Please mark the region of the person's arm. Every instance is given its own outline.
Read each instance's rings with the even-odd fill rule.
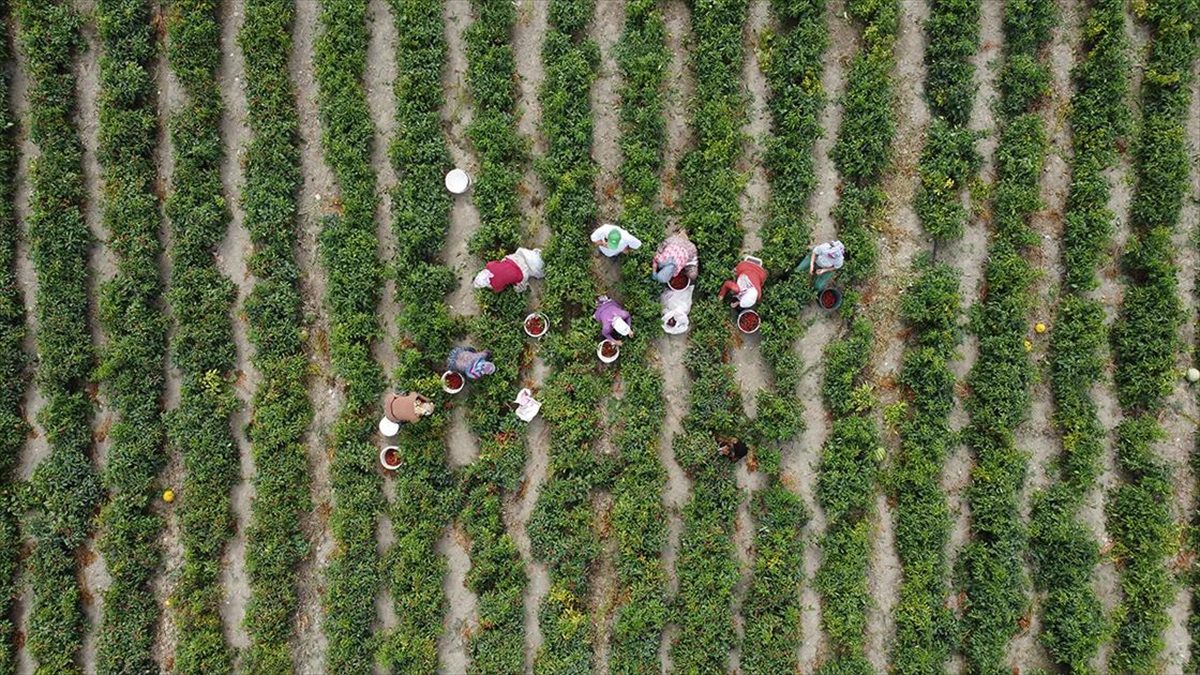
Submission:
[[[821,268],[815,272],[816,276],[823,275],[834,271],[834,268]]]
[[[727,293],[732,292],[736,295],[738,288],[735,280],[727,280],[720,289],[718,295],[718,300],[723,300]]]
[[[811,275],[814,273],[816,256],[815,250],[809,257],[810,261],[809,268],[809,274]]]

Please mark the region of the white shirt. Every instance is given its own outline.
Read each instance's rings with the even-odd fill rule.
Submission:
[[[593,242],[605,244],[599,248],[600,252],[608,257],[615,257],[627,249],[638,249],[643,243],[629,232],[618,226],[611,224],[604,224],[594,230],[590,237]],[[616,248],[610,248],[606,245],[609,234],[614,231],[618,232],[620,236],[620,242]]]
[[[736,280],[739,290],[738,295],[740,308],[747,309],[753,307],[758,298],[758,292],[751,282],[748,276],[743,274],[738,276]]]

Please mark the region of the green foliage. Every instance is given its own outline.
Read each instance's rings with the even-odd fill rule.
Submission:
[[[160,403],[164,388],[166,326],[158,264],[162,249],[158,237],[161,221],[155,189],[156,171],[154,156],[158,124],[153,79],[149,69],[154,56],[154,36],[150,22],[151,5],[143,0],[101,0],[97,16],[102,47],[99,152],[104,182],[103,222],[110,236],[107,244],[117,258],[117,276],[101,288],[100,319],[109,337],[96,378],[101,381],[118,418],[109,431],[110,446],[103,481],[110,497],[100,514],[100,546],[112,582],[105,593],[97,651],[99,672],[146,672],[154,669],[152,643],[159,610],[151,585],[160,557],[158,541],[163,519],[149,509],[156,491],[156,475],[165,460],[165,434]]]
[[[334,672],[369,672],[375,661],[374,598],[382,576],[377,562],[375,529],[383,503],[373,435],[378,395],[384,386],[383,375],[371,356],[371,344],[381,333],[375,313],[381,279],[374,215],[378,201],[375,176],[369,160],[373,133],[363,82],[367,50],[366,5],[365,0],[321,0],[320,20],[324,30],[315,47],[315,70],[325,158],[337,178],[341,210],[325,216],[318,245],[328,280],[325,300],[331,316],[331,361],[344,387],[345,403],[333,430],[331,477],[334,507],[329,522],[337,545],[326,574],[325,631],[329,642],[328,669]]]
[[[814,581],[822,597],[822,627],[830,639],[831,655],[817,671],[823,673],[867,673],[872,669],[864,657],[866,618],[870,600],[867,583],[871,506],[876,486],[877,456],[883,451],[872,412],[876,401],[872,384],[866,380],[873,343],[874,328],[866,317],[851,318],[847,332],[826,346],[822,398],[834,422],[831,435],[822,447],[816,500],[825,512],[828,525],[821,541],[822,563]],[[851,59],[843,100],[843,121],[830,155],[842,178],[839,202],[833,212],[839,239],[846,244],[848,255],[842,280],[853,286],[868,280],[875,271],[877,248],[872,228],[886,201],[880,183],[890,162],[895,131],[893,67],[899,5],[895,0],[858,0],[847,3],[847,13],[861,28],[861,50]],[[854,317],[855,304],[852,290],[843,309],[844,316]]]
[[[1057,663],[1072,673],[1094,673],[1091,662],[1109,630],[1091,580],[1100,556],[1098,542],[1077,514],[1096,482],[1105,433],[1090,393],[1104,369],[1105,317],[1101,303],[1082,294],[1096,285],[1096,269],[1104,257],[1111,236],[1113,215],[1107,207],[1110,191],[1106,170],[1116,162],[1116,142],[1128,131],[1128,47],[1124,29],[1124,1],[1106,0],[1094,4],[1083,29],[1086,55],[1073,71],[1076,85],[1070,116],[1074,152],[1071,162],[1071,185],[1066,204],[1063,256],[1065,294],[1059,305],[1050,344],[1050,375],[1055,404],[1054,422],[1062,437],[1062,453],[1059,459],[1061,482],[1033,497],[1029,543],[1034,563],[1034,587],[1044,594],[1042,642]]]
[[[976,460],[967,497],[971,512],[970,539],[958,559],[957,582],[965,595],[962,610],[963,651],[971,670],[994,673],[1003,668],[1006,647],[1027,608],[1027,581],[1020,562],[1027,542],[1018,507],[1028,459],[1016,445],[1013,431],[1027,417],[1035,371],[1024,344],[1033,297],[1034,271],[1026,256],[1038,240],[1027,221],[1040,206],[1040,179],[1047,150],[1046,136],[1038,110],[1050,78],[1043,54],[1056,9],[1050,0],[1022,0],[1005,4],[1005,53],[999,76],[1001,98],[998,105],[1000,138],[996,151],[997,176],[991,210],[993,237],[985,270],[985,297],[972,308],[971,327],[979,338],[979,356],[967,379],[971,394],[966,405],[971,421],[964,434]]]
[[[396,298],[402,309],[397,322],[403,339],[395,346],[400,364],[395,374],[398,389],[420,392],[436,400],[441,395],[437,378],[450,345],[453,328],[446,303],[429,301],[445,294],[453,287],[454,273],[437,259],[448,232],[451,200],[441,183],[451,164],[439,117],[444,100],[441,76],[446,50],[441,3],[430,0],[392,0],[392,17],[399,38],[395,54],[400,75],[395,86],[397,132],[389,154],[399,180],[392,193],[393,231],[398,242],[391,272],[396,277]],[[447,522],[453,519],[457,490],[445,461],[445,436],[449,407],[442,405],[434,415],[403,427],[396,444],[403,449],[403,467],[396,474],[397,499],[391,508],[391,522],[402,523],[387,561],[398,625],[382,646],[381,661],[396,672],[434,672],[437,668],[437,643],[443,627],[445,601],[442,589],[444,562],[434,548]]]
[[[480,459],[466,469],[461,519],[472,544],[472,567],[466,582],[479,598],[479,630],[471,636],[471,669],[481,673],[521,671],[524,661],[522,593],[526,582],[525,568],[505,528],[501,510],[505,493],[518,489],[524,461],[523,425],[504,405],[513,397],[522,367],[527,363],[521,326],[527,304],[522,294],[478,292],[481,313],[469,328],[472,334],[486,338],[497,372],[472,384],[467,420],[480,445]],[[516,17],[513,4],[476,0],[471,4],[476,18],[466,30],[467,79],[475,105],[474,116],[467,133],[480,160],[480,171],[471,191],[481,222],[469,245],[474,253],[492,259],[511,252],[521,241],[519,187],[526,151],[516,131],[516,75],[510,36]]]
[[[223,154],[219,131],[222,108],[214,72],[220,60],[216,2],[202,0],[172,3],[166,16],[170,47],[167,58],[191,99],[187,106],[172,117],[170,127],[176,158],[172,189],[165,206],[174,236],[172,249],[173,267],[169,298],[177,324],[172,354],[183,375],[180,405],[168,418],[168,440],[181,453],[186,477],[178,507],[184,551],[184,566],[173,596],[179,638],[175,666],[183,671],[228,670],[233,655],[223,636],[219,610],[223,599],[219,580],[223,549],[234,526],[229,494],[239,475],[238,458],[228,419],[237,404],[231,385],[235,356],[229,312],[235,297],[233,284],[220,274],[213,254],[224,235],[229,218],[219,176]]]
[[[1178,550],[1178,535],[1169,508],[1172,489],[1170,471],[1155,455],[1153,446],[1166,436],[1152,416],[1129,417],[1116,428],[1117,459],[1119,468],[1128,475],[1128,481],[1110,492],[1105,507],[1106,527],[1114,543],[1113,554],[1121,571],[1122,600],[1113,619],[1117,624],[1115,645],[1110,658],[1110,668],[1122,672],[1151,673],[1159,670],[1158,657],[1164,646],[1163,632],[1169,623],[1166,611],[1175,594],[1175,583],[1164,564],[1165,559]]]
[[[16,248],[20,233],[13,207],[14,185],[16,169],[15,122],[9,103],[10,73],[0,74],[0,128],[0,673],[12,673],[15,669],[14,625],[9,617],[16,591],[20,534],[14,505],[17,461],[24,446],[27,427],[22,416],[21,405],[26,386],[26,358],[22,348],[25,332],[23,300],[16,279]],[[10,15],[8,2],[0,4],[0,19],[8,21]],[[10,57],[9,46],[6,40],[0,47],[0,61]]]
[[[837,139],[830,155],[842,179],[841,197],[832,215],[838,227],[838,238],[845,243],[848,254],[843,273],[845,283],[852,284],[867,280],[876,268],[878,251],[871,229],[887,199],[879,183],[891,159],[896,124],[893,106],[895,95],[891,77],[894,64],[892,49],[896,34],[899,5],[892,0],[858,0],[847,3],[849,16],[862,25],[862,48],[852,59],[847,73],[846,90],[842,98],[843,116]]]
[[[811,215],[804,215],[816,184],[812,148],[821,131],[818,119],[826,98],[820,84],[824,53],[828,42],[823,0],[803,2],[773,2],[772,10],[781,23],[760,59],[772,93],[768,102],[775,130],[768,142],[765,162],[772,190],[765,224],[762,230],[763,247],[760,253],[768,270],[787,270],[804,256],[811,237]],[[782,442],[797,437],[803,428],[803,409],[793,395],[799,384],[802,361],[793,348],[805,331],[800,312],[811,301],[810,288],[804,276],[794,275],[772,284],[771,293],[760,309],[764,319],[761,335],[762,351],[775,376],[775,391],[762,390],[758,395],[757,430],[763,440]],[[778,648],[770,644],[747,642],[746,647],[751,664],[757,657],[752,653],[761,647],[764,655]]]
[[[307,359],[302,338],[299,272],[293,251],[297,237],[297,207],[295,194],[300,182],[297,111],[287,65],[292,42],[290,30],[294,15],[293,0],[249,0],[238,40],[246,59],[246,84],[250,126],[254,137],[246,152],[246,183],[242,199],[254,251],[248,266],[257,279],[244,307],[255,347],[254,364],[262,377],[253,399],[254,412],[248,431],[256,469],[254,481],[255,499],[248,534],[247,569],[252,589],[245,622],[252,641],[246,663],[247,671],[262,673],[286,672],[292,665],[289,641],[294,632],[293,616],[298,604],[296,568],[309,553],[309,544],[301,528],[301,518],[311,510],[308,463],[303,437],[313,416],[306,389]]]
[[[586,673],[591,667],[596,622],[590,617],[591,569],[599,557],[600,543],[593,526],[592,492],[603,475],[593,448],[601,403],[613,388],[609,375],[597,366],[593,355],[595,324],[584,309],[593,305],[598,286],[584,261],[593,255],[588,237],[596,216],[594,181],[595,167],[591,157],[593,122],[588,98],[598,63],[598,50],[584,31],[595,7],[593,0],[551,0],[548,7],[550,23],[542,50],[547,73],[540,92],[547,153],[537,167],[547,190],[543,220],[553,234],[546,248],[546,277],[543,296],[544,308],[550,316],[560,318],[560,333],[547,341],[548,361],[554,369],[543,392],[546,407],[544,414],[550,434],[550,467],[528,526],[535,557],[547,565],[552,585],[541,606],[540,619],[544,642],[534,661],[538,672]]]
[[[1167,504],[1172,494],[1170,477],[1154,451],[1154,443],[1163,439],[1156,421],[1173,386],[1177,358],[1182,346],[1178,331],[1184,320],[1174,261],[1176,250],[1171,240],[1186,190],[1190,152],[1185,136],[1193,60],[1196,54],[1196,18],[1200,8],[1194,0],[1179,2],[1149,2],[1143,9],[1152,34],[1141,92],[1142,116],[1134,154],[1136,184],[1130,212],[1131,241],[1122,262],[1128,279],[1112,338],[1117,396],[1126,417],[1117,434],[1118,461],[1127,481],[1110,493],[1106,507],[1107,523],[1121,571],[1123,598],[1114,615],[1116,643],[1108,661],[1111,669],[1126,672],[1156,672],[1174,584],[1165,564],[1178,548]]]
[[[683,188],[680,223],[704,257],[696,282],[698,301],[693,305],[686,365],[693,379],[690,411],[683,424],[685,433],[673,441],[676,458],[692,480],[693,496],[683,510],[684,527],[677,564],[679,590],[674,609],[681,633],[671,652],[674,666],[682,672],[722,671],[734,642],[732,600],[737,576],[731,533],[739,495],[734,482],[733,464],[715,457],[714,435],[745,437],[750,431],[732,368],[726,358],[731,342],[730,313],[725,305],[711,300],[736,260],[742,241],[738,198],[742,184],[733,164],[741,150],[745,99],[740,85],[743,61],[742,28],[748,6],[747,0],[719,0],[690,3],[695,43],[693,58],[697,86],[690,107],[696,147],[683,158],[681,176]]]
[[[948,589],[948,564],[945,552],[951,525],[950,511],[940,483],[943,465],[955,441],[948,419],[953,403],[954,375],[947,364],[954,356],[960,333],[960,308],[958,271],[950,264],[934,264],[924,257],[917,264],[918,278],[906,289],[901,308],[903,319],[913,332],[901,369],[900,382],[910,402],[900,423],[901,446],[895,470],[890,479],[897,510],[896,545],[904,572],[895,613],[897,637],[892,659],[898,673],[924,673],[942,670],[957,637],[955,621],[947,605]]]
[[[660,557],[666,534],[666,515],[660,496],[667,479],[657,454],[664,409],[662,375],[648,360],[650,341],[660,316],[656,285],[648,284],[645,275],[653,251],[664,236],[664,220],[657,208],[665,132],[663,84],[670,55],[666,47],[666,29],[656,0],[634,0],[626,5],[625,30],[615,52],[622,75],[620,119],[622,160],[620,167],[622,224],[644,241],[641,249],[623,253],[621,280],[617,290],[638,329],[622,347],[623,357],[619,363],[625,397],[608,402],[622,420],[612,435],[619,454],[611,488],[613,505],[610,522],[616,541],[615,567],[622,601],[616,608],[610,640],[609,670],[614,673],[645,673],[658,667],[661,635],[667,619],[665,571]]]
[[[219,132],[222,108],[215,72],[220,60],[218,3],[213,0],[178,0],[170,5],[166,15],[169,63],[189,96],[189,103],[170,118],[170,130],[175,152],[175,170],[165,209],[172,228],[172,276],[168,296],[176,322],[172,355],[183,376],[180,405],[168,417],[168,436],[172,449],[181,451],[186,478],[177,504],[185,562],[172,599],[179,635],[175,667],[183,672],[219,671],[231,668],[232,651],[225,641],[220,620],[222,553],[235,525],[229,495],[240,474],[238,456],[229,419],[237,404],[231,385],[235,359],[230,310],[235,298],[234,285],[219,272],[214,254],[225,234],[229,216],[220,178],[223,150]]]
[[[86,390],[94,359],[87,319],[89,274],[86,262],[92,242],[81,208],[84,199],[81,166],[81,147],[74,121],[74,58],[79,39],[79,16],[68,2],[17,2],[18,36],[27,59],[30,137],[40,154],[31,167],[29,217],[30,254],[38,279],[36,302],[38,368],[37,383],[47,402],[38,419],[49,443],[50,455],[35,468],[25,528],[34,545],[26,561],[33,598],[26,645],[40,673],[68,673],[80,670],[75,658],[81,646],[84,624],[80,585],[74,574],[75,558],[88,535],[94,511],[102,497],[102,488],[90,462],[92,402]]]

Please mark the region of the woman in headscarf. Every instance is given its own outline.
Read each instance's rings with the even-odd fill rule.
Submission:
[[[682,273],[686,275],[688,279],[694,281],[698,272],[698,256],[697,247],[689,239],[686,232],[682,231],[666,238],[658,248],[652,263],[652,272],[654,279],[662,283],[667,283],[675,276]]]
[[[540,279],[544,277],[544,264],[540,249],[518,248],[515,252],[498,261],[491,261],[474,277],[473,284],[476,289],[490,288],[494,292],[498,293],[511,286],[518,292],[524,292],[528,287],[530,279],[535,278]]]
[[[597,299],[597,307],[592,317],[601,324],[601,332],[604,339],[620,342],[619,336],[626,337],[632,335],[632,329],[630,325],[631,314],[614,300],[602,295]]]
[[[475,380],[495,372],[495,364],[488,360],[491,356],[489,351],[477,351],[472,347],[454,347],[450,352],[447,362],[447,369],[462,374],[470,380]]]

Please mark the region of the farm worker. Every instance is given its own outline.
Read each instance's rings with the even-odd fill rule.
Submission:
[[[689,325],[689,316],[695,286],[690,285],[682,290],[677,290],[667,287],[660,296],[663,311],[662,320],[663,330],[668,334],[675,335],[687,332]]]
[[[515,252],[498,261],[491,261],[474,277],[473,284],[475,288],[481,289],[490,287],[492,291],[498,293],[511,286],[520,293],[527,289],[531,278],[544,278],[544,264],[540,249],[518,248]]]
[[[725,281],[718,294],[718,299],[724,299],[726,294],[732,292],[737,299],[731,303],[731,306],[746,309],[753,307],[761,297],[763,286],[767,278],[767,272],[758,262],[751,260],[742,260],[733,269],[734,279]]]
[[[384,415],[379,424],[380,433],[386,437],[396,436],[402,424],[412,423],[434,412],[435,407],[432,401],[419,393],[407,392],[400,394],[391,391],[386,397],[384,403]]]
[[[698,272],[698,259],[697,248],[689,239],[686,233],[682,231],[666,238],[658,248],[652,262],[652,271],[654,279],[662,283],[666,283],[673,277],[681,273],[685,273],[688,279],[694,281]]]
[[[593,244],[597,246],[602,254],[610,258],[616,257],[627,250],[635,250],[641,248],[642,242],[626,230],[613,224],[604,224],[593,231],[590,238]]]
[[[617,302],[602,294],[597,301],[597,307],[592,317],[601,324],[601,332],[603,337],[608,340],[612,340],[620,343],[621,341],[616,335],[627,337],[632,335],[632,329],[629,323],[632,315]]]
[[[727,438],[717,437],[718,454],[735,462],[745,457],[748,453],[748,447],[745,442],[735,437]]]
[[[836,271],[841,269],[844,264],[845,248],[841,241],[836,240],[819,244],[813,248],[807,257],[795,268],[795,272],[806,272],[810,277],[815,288],[818,292],[824,290],[833,279]]]
[[[488,360],[491,356],[489,351],[477,351],[472,347],[453,347],[450,352],[447,362],[447,369],[462,374],[472,381],[495,372],[495,364]]]

